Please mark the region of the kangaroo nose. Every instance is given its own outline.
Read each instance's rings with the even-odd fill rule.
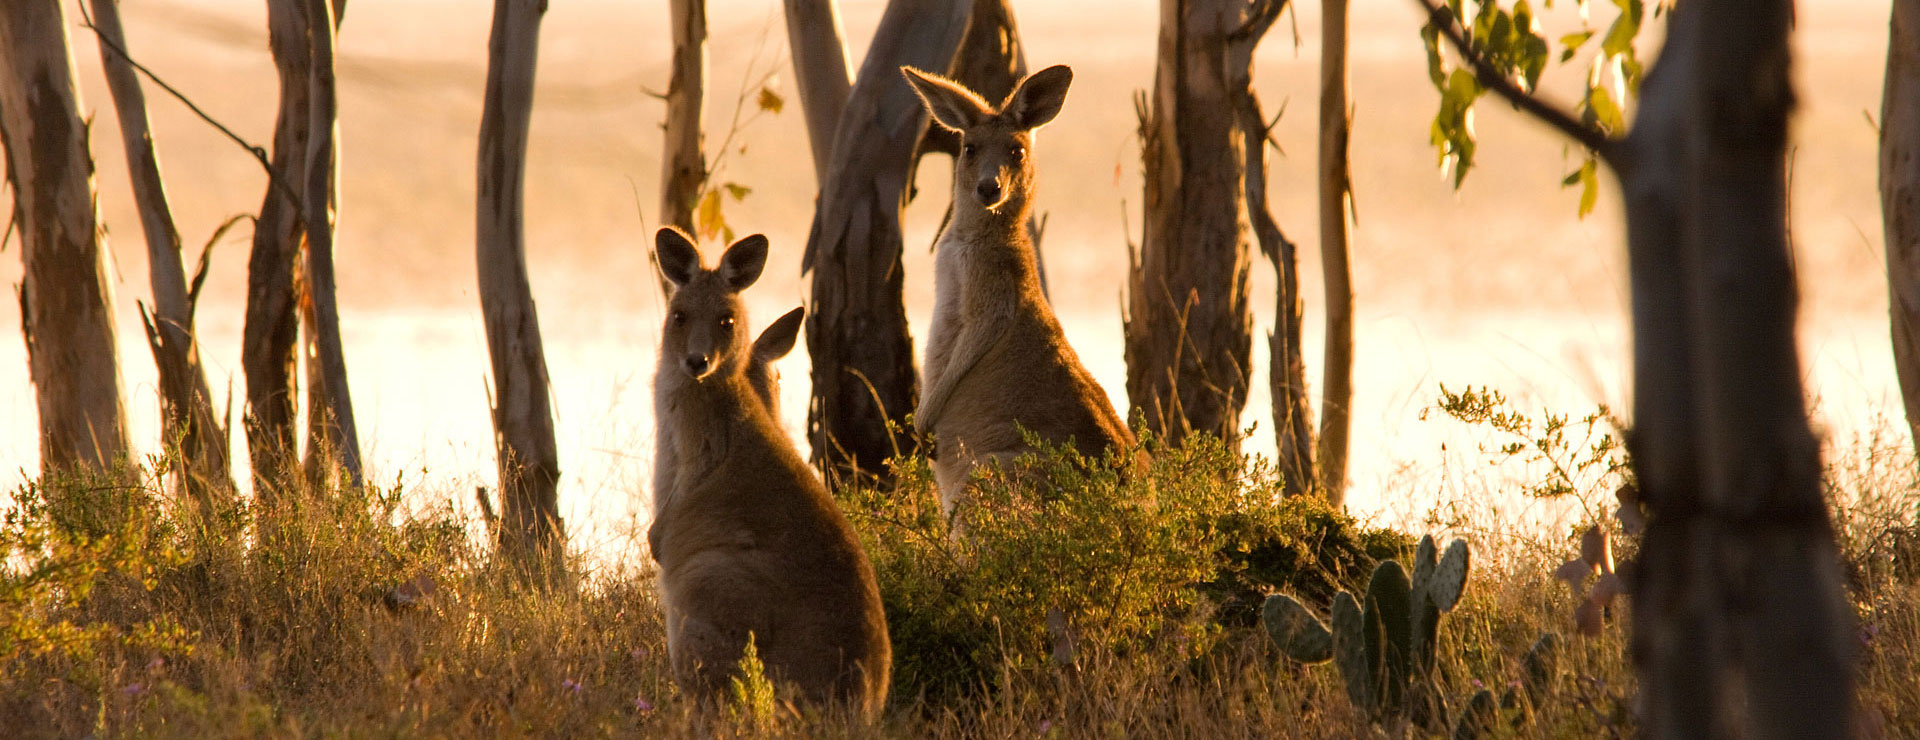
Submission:
[[[683,359],[683,365],[690,374],[695,376],[699,376],[705,373],[709,364],[709,360],[707,356],[703,354],[697,355],[689,355]]]
[[[1002,190],[997,179],[982,181],[976,185],[976,195],[981,204],[990,206],[998,203]]]

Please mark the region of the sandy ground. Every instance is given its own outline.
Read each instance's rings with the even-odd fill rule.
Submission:
[[[1561,140],[1493,102],[1478,110],[1481,166],[1457,193],[1439,172],[1426,135],[1434,107],[1410,1],[1362,1],[1353,21],[1354,179],[1360,218],[1352,250],[1358,309],[1352,504],[1359,513],[1408,516],[1470,474],[1474,437],[1445,422],[1420,418],[1441,385],[1493,385],[1523,403],[1576,412],[1628,400],[1625,272],[1617,196],[1609,186],[1593,216],[1576,218],[1577,193],[1557,184],[1576,163]],[[338,255],[342,322],[355,405],[374,480],[425,482],[419,503],[466,499],[492,476],[485,351],[473,267],[474,162],[489,8],[471,0],[351,2],[340,38],[343,176]],[[661,307],[645,258],[657,217],[661,104],[645,91],[663,85],[668,54],[664,1],[570,0],[553,3],[545,19],[528,186],[528,255],[548,348],[564,472],[562,508],[581,546],[618,560],[642,511],[652,442],[651,384]],[[1797,43],[1802,104],[1796,124],[1793,226],[1803,283],[1802,354],[1819,420],[1837,442],[1900,415],[1887,341],[1875,150],[1887,6],[1862,0],[1802,2]],[[1080,1],[1016,3],[1032,64],[1073,64],[1077,77],[1065,111],[1037,144],[1053,296],[1072,340],[1120,408],[1125,409],[1120,320],[1127,242],[1139,234],[1140,180],[1132,94],[1150,84],[1158,5],[1147,0],[1111,0],[1091,14]],[[708,147],[719,147],[743,82],[772,68],[789,110],[751,122],[725,154],[720,178],[754,188],[727,216],[740,232],[765,231],[774,241],[773,263],[751,295],[755,328],[806,297],[798,266],[815,194],[802,121],[788,76],[779,4],[770,0],[712,0]],[[252,142],[269,143],[275,95],[261,3],[232,0],[126,0],[123,13],[135,54]],[[1318,48],[1317,4],[1306,3],[1272,32],[1258,57],[1257,88],[1270,110],[1283,106],[1270,203],[1283,227],[1303,248],[1309,369],[1318,377],[1321,309],[1311,170]],[[158,434],[154,372],[134,307],[148,296],[145,255],[94,43],[71,17],[85,104],[94,113],[99,196],[115,259],[122,369],[136,446],[151,452]],[[257,211],[265,186],[257,163],[152,88],[149,103],[177,217],[194,253],[224,217]],[[198,325],[216,393],[244,393],[238,359],[249,230],[242,226],[218,243]],[[14,301],[0,304],[0,485],[14,485],[37,469],[35,414]],[[951,171],[930,159],[907,217],[908,311],[922,337],[932,298],[930,243]],[[1264,341],[1255,340],[1256,376],[1245,422],[1260,424],[1247,449],[1271,449]],[[841,2],[852,63],[857,66],[883,3]],[[784,362],[783,417],[795,427],[805,419],[805,347]],[[1272,324],[1274,273],[1256,261],[1251,282],[1261,334]],[[1564,94],[1585,66],[1553,66],[1546,87]],[[0,282],[18,283],[17,244],[0,259]],[[1570,7],[1555,22],[1578,23]]]

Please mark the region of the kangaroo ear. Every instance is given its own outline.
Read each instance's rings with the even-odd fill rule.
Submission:
[[[1073,77],[1072,69],[1065,65],[1056,65],[1034,73],[1023,80],[1003,105],[1001,115],[1007,118],[1018,128],[1025,130],[1036,129],[1052,120],[1060,112]]]
[[[933,118],[940,125],[955,132],[963,131],[982,122],[992,115],[992,110],[980,96],[959,83],[942,76],[922,71],[910,66],[902,66],[901,71],[914,91],[921,99]]]
[[[689,237],[678,229],[670,226],[659,229],[656,235],[656,256],[663,274],[677,287],[686,285],[701,269],[701,263],[698,251]]]
[[[752,356],[763,362],[770,363],[789,354],[795,346],[805,312],[804,307],[799,307],[787,313],[767,326],[755,340],[752,347]]]
[[[722,256],[719,271],[723,280],[730,290],[737,293],[752,285],[762,274],[768,255],[768,240],[763,234],[754,234],[735,242]]]

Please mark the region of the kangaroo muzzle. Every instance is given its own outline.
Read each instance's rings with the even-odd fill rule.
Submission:
[[[682,358],[682,367],[690,376],[696,379],[702,379],[711,371],[713,364],[707,354],[690,354]]]

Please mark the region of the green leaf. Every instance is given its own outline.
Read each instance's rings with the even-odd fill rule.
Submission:
[[[1627,54],[1631,56],[1633,49],[1633,42],[1640,29],[1639,18],[1635,15],[1624,12],[1618,16],[1610,27],[1601,44],[1602,52],[1607,55]]]
[[[785,105],[784,98],[770,87],[762,86],[758,94],[757,103],[760,109],[776,114],[781,113]]]
[[[1571,58],[1593,35],[1591,28],[1577,32],[1568,34],[1561,37],[1560,42],[1565,49],[1562,59],[1564,61]]]
[[[726,191],[736,202],[744,200],[752,192],[752,188],[737,183],[729,182],[722,186]]]
[[[1618,104],[1604,86],[1596,86],[1589,88],[1587,100],[1588,109],[1593,115],[1595,123],[1605,132],[1612,133],[1624,130],[1624,115]]]
[[[1422,27],[1420,33],[1425,45],[1427,53],[1428,70],[1432,83],[1436,89],[1444,91],[1445,77],[1446,73],[1444,60],[1439,47],[1438,32],[1431,24]]]
[[[1582,192],[1580,197],[1578,215],[1583,219],[1591,213],[1597,201],[1598,191],[1598,184],[1596,160],[1589,156],[1577,174],[1582,186]]]

